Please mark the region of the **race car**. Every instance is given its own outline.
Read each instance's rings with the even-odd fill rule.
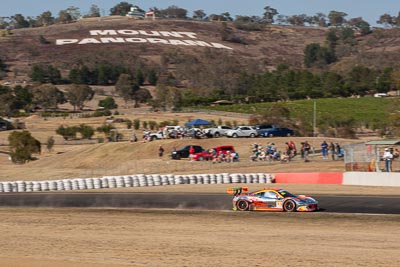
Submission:
[[[248,189],[247,187],[241,187],[237,188],[229,188],[226,193],[232,194],[233,198],[232,202],[234,211],[268,211],[303,212],[318,211],[318,201],[311,197],[303,195],[295,195],[283,189],[267,188],[252,192],[247,193]]]

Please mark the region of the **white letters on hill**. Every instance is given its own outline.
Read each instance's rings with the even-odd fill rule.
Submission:
[[[65,45],[76,44],[80,45],[87,44],[98,44],[121,43],[138,43],[161,44],[180,46],[198,46],[232,50],[234,49],[219,43],[208,42],[197,40],[196,33],[190,32],[162,31],[155,31],[133,30],[123,29],[125,30],[90,30],[89,32],[91,36],[95,36],[97,37],[78,39],[56,39],[56,45]]]

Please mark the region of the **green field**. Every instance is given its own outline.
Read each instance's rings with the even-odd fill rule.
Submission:
[[[388,122],[389,114],[398,111],[398,98],[385,98],[364,97],[360,98],[344,98],[340,99],[336,98],[326,99],[304,100],[282,102],[280,103],[290,110],[290,118],[294,120],[298,118],[302,118],[308,121],[312,121],[314,114],[314,106],[316,113],[316,118],[318,123],[323,123],[323,120],[327,120],[346,121],[353,120],[357,126],[365,126],[368,128],[373,128],[379,126]],[[250,114],[262,114],[271,107],[275,103],[257,103],[255,104],[243,104],[227,106],[203,107],[206,109],[231,112],[236,112]]]

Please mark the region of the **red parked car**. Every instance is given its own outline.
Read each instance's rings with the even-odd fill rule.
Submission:
[[[225,155],[228,153],[228,152],[237,154],[233,146],[219,146],[212,149],[208,150],[207,150],[197,153],[194,154],[193,160],[198,161],[207,160],[212,160],[222,154]],[[236,160],[238,157],[239,156],[236,156]]]

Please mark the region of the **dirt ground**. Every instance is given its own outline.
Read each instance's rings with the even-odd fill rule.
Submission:
[[[400,260],[399,252],[400,246],[398,241],[400,216],[351,215],[318,213],[297,214],[277,213],[242,213],[226,211],[166,210],[105,209],[14,209],[0,208],[0,232],[2,241],[0,245],[0,266],[36,267],[47,266],[65,267],[70,266],[133,266],[230,266],[244,263],[259,266],[287,265],[296,266],[391,266]]]

